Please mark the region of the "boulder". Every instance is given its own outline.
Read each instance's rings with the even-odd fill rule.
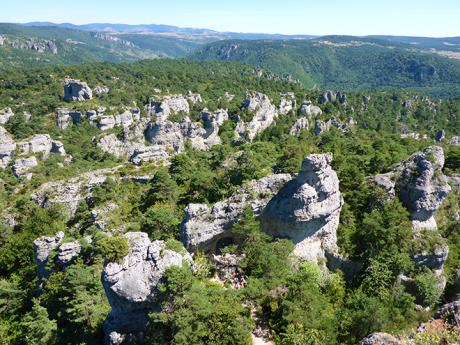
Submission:
[[[14,153],[16,149],[16,144],[10,134],[4,128],[0,126],[0,169],[3,169],[7,167],[11,160]]]
[[[311,101],[303,101],[301,106],[299,110],[299,114],[301,115],[308,116],[317,116],[322,114],[322,110],[317,106],[314,106]]]
[[[69,112],[69,116],[71,117],[72,121],[73,124],[77,124],[82,122],[82,121],[91,111],[86,112],[86,114],[81,114],[83,113],[76,111],[72,111],[74,112]],[[95,112],[94,113],[95,115]]]
[[[377,332],[371,334],[364,339],[358,344],[363,345],[401,345],[402,343],[397,339],[391,335],[386,333]]]
[[[121,114],[115,116],[115,124],[117,125],[126,126],[130,126],[134,121],[133,115],[130,111],[126,110]]]
[[[295,136],[299,136],[302,130],[310,128],[309,127],[309,123],[307,118],[305,117],[301,117],[303,118],[298,118],[294,124],[290,129],[289,134]]]
[[[65,129],[71,124],[73,120],[69,113],[69,110],[66,108],[59,108],[56,114],[56,119],[57,127],[61,129]]]
[[[64,144],[61,142],[56,140],[52,140],[51,144],[52,144],[50,152],[53,153],[58,154],[62,156],[65,156],[66,154],[65,147],[64,149]]]
[[[341,121],[339,118],[335,117],[332,118],[326,121],[318,120],[315,123],[315,133],[316,135],[320,135],[321,133],[329,131],[331,128],[335,128],[345,133],[352,131],[356,124],[353,118],[349,118],[349,119],[345,121]]]
[[[35,156],[32,156],[32,157],[16,159],[12,168],[13,172],[14,175],[18,178],[22,176],[28,172],[29,170],[38,165],[38,162]]]
[[[435,140],[436,142],[440,142],[444,140],[445,138],[445,130],[441,130],[437,132],[435,136]]]
[[[274,122],[278,115],[277,109],[266,95],[258,92],[246,93],[243,105],[249,113],[255,113],[252,119],[249,123],[239,122],[235,130],[236,137],[239,139],[246,136],[251,141],[260,133],[269,127]]]
[[[169,160],[170,154],[166,151],[164,147],[157,145],[145,147],[144,148],[136,149],[131,156],[129,160],[135,165],[139,165],[143,162],[154,162],[163,165]]]
[[[262,229],[272,235],[278,237],[286,237],[292,239],[296,246],[294,252],[300,259],[315,261],[315,259],[324,258],[326,254],[337,255],[338,250],[336,242],[337,237],[336,233],[339,223],[340,214],[343,203],[343,199],[339,190],[339,180],[335,171],[331,169],[332,153],[312,154],[304,159],[300,172],[295,178],[285,184],[281,189],[270,201],[260,215]]]
[[[182,152],[184,149],[184,137],[181,129],[181,125],[167,120],[162,121],[158,121],[154,123],[149,123],[145,135],[147,141],[154,145],[164,146],[170,148],[175,152]]]
[[[164,121],[172,114],[183,112],[189,115],[190,111],[190,107],[188,102],[186,98],[181,95],[171,95],[163,97],[160,101],[156,98],[151,99],[147,107],[150,115],[155,115],[158,121]]]
[[[98,85],[100,86],[96,86],[93,91],[97,96],[101,96],[100,95],[109,93],[109,89],[108,87],[103,85]]]
[[[17,144],[21,154],[37,153],[41,153],[45,159],[52,150],[53,142],[51,138],[48,134],[37,134],[32,137],[29,141],[19,142]]]
[[[203,121],[204,125],[205,132],[204,136],[205,142],[208,148],[214,145],[221,144],[221,139],[218,134],[219,132],[219,127],[223,125],[223,123],[229,119],[229,116],[227,110],[219,109],[212,113],[205,108],[201,113],[201,117]]]
[[[188,91],[186,98],[194,104],[203,102],[202,101],[202,98],[200,94],[196,93],[192,93],[192,91]]]
[[[192,257],[185,251],[178,253],[168,248],[166,243],[162,241],[150,241],[146,233],[138,232],[129,232],[123,236],[129,241],[129,253],[120,263],[110,262],[105,266],[102,275],[102,281],[107,297],[112,309],[104,324],[104,328],[106,343],[110,345],[120,344],[127,335],[135,335],[145,331],[148,325],[148,313],[161,308],[154,300],[158,293],[157,286],[161,280],[167,268],[173,266],[181,267],[184,263],[192,265]]]
[[[292,110],[296,109],[297,105],[295,97],[295,93],[290,92],[286,94],[281,94],[281,99],[279,107],[279,113],[283,115],[285,115],[292,111]]]
[[[398,192],[398,196],[401,201],[410,212],[414,229],[426,228],[433,229],[437,228],[434,214],[439,208],[442,202],[447,196],[451,189],[448,183],[448,178],[443,174],[442,169],[444,165],[444,153],[442,148],[438,146],[431,146],[421,152],[415,153],[407,160],[396,167],[395,172],[398,177],[395,185]]]
[[[451,326],[456,327],[460,327],[460,301],[455,301],[451,303],[449,303],[444,305],[439,308],[435,315],[435,319],[442,319],[448,322]]]
[[[13,115],[14,117],[14,114],[11,108],[9,107],[3,108],[5,109],[0,110],[0,125],[6,124]]]
[[[328,89],[323,95],[321,100],[323,104],[325,104],[329,102],[334,103],[338,102],[337,101],[341,104],[345,104],[346,102],[346,95],[341,93],[342,92],[336,92],[329,90]]]
[[[241,187],[231,196],[228,199],[215,203],[212,207],[205,204],[190,204],[185,210],[185,216],[180,228],[181,237],[182,241],[186,247],[192,250],[198,249],[214,251],[220,239],[232,238],[231,229],[232,225],[239,220],[243,213],[245,207],[249,207],[258,215],[261,211],[284,184],[292,178],[290,174],[277,174],[268,176],[256,181],[252,181]]]
[[[83,101],[92,99],[92,91],[89,87],[86,82],[83,82],[79,80],[71,79],[66,78],[64,82],[64,101],[70,102],[73,101]]]
[[[105,116],[101,116],[96,120],[96,124],[99,129],[103,131],[111,129],[115,127],[116,123],[114,116],[110,115],[103,115]]]
[[[451,138],[448,142],[449,145],[460,146],[460,136],[455,136]]]
[[[37,272],[39,280],[47,277],[51,272],[46,269],[46,265],[50,254],[54,249],[56,249],[64,237],[64,233],[61,231],[54,236],[46,236],[38,238],[34,241],[34,258],[37,265]]]
[[[62,244],[58,247],[56,259],[57,264],[61,266],[61,267],[65,267],[75,259],[80,254],[81,250],[81,246],[79,242],[77,241],[71,241],[73,242],[69,242]]]

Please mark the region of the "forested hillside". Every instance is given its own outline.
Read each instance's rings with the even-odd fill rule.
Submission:
[[[6,344],[154,344],[250,344],[252,340],[272,344],[355,344],[373,332],[387,332],[403,341],[413,340],[417,344],[460,341],[458,327],[445,310],[435,315],[440,305],[455,300],[459,290],[460,247],[459,243],[460,105],[459,98],[431,98],[410,90],[358,91],[309,89],[294,81],[244,64],[160,59],[123,64],[103,63],[0,71],[0,260],[0,344]],[[401,62],[400,83],[437,88],[431,78],[455,84],[456,66],[449,61],[428,55],[419,62],[420,81]],[[358,88],[360,78],[350,70],[362,61],[351,59],[346,70],[350,84],[325,73],[324,83]],[[341,49],[322,44],[309,48],[310,53],[324,50],[331,54],[330,66],[345,62]],[[253,56],[241,41],[229,56]],[[291,45],[302,63],[303,42]],[[375,49],[388,49],[360,46],[359,53],[369,51],[369,60]],[[394,59],[414,59],[410,52],[403,51]],[[423,67],[437,63],[434,77]],[[388,86],[399,85],[390,72]],[[416,328],[433,317],[423,332]],[[379,341],[395,337],[378,333]],[[255,47],[266,50],[264,42],[255,42]],[[325,65],[318,59],[318,73]]]
[[[195,52],[192,56],[199,60],[231,61],[250,64],[256,66],[269,69],[281,75],[289,75],[300,80],[306,87],[332,88],[352,90],[371,90],[387,88],[405,88],[438,95],[457,95],[459,90],[460,60],[446,58],[434,53],[418,50],[411,45],[374,38],[360,38],[348,36],[325,36],[311,40],[270,40],[248,41],[237,40],[214,42]]]

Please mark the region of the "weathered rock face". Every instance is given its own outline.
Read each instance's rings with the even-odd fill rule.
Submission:
[[[314,106],[311,101],[303,101],[300,109],[299,110],[300,115],[311,116],[315,116],[320,115],[322,114],[322,110],[317,106]]]
[[[71,123],[72,125],[72,117],[71,117],[68,109],[66,108],[59,108],[56,115],[56,119],[57,127],[61,129],[66,129]]]
[[[300,172],[294,179],[285,184],[275,197],[270,201],[261,214],[261,223],[263,230],[277,237],[287,237],[293,240],[296,244],[294,253],[302,259],[311,260],[325,256],[324,252],[332,254],[337,254],[336,236],[343,199],[339,190],[339,181],[336,173],[331,169],[332,153],[325,154],[313,154],[304,159]]]
[[[280,95],[282,96],[279,107],[279,113],[283,115],[285,115],[292,111],[296,109],[297,105],[296,99],[295,98],[295,94],[291,92],[288,92],[290,93]]]
[[[442,319],[446,321],[452,326],[456,327],[460,327],[460,301],[454,301],[454,302],[446,304],[439,308],[435,315],[435,319]]]
[[[66,266],[81,253],[81,246],[79,242],[78,241],[74,241],[72,242],[68,242],[61,245],[58,248],[56,260],[57,264],[58,264],[62,267]]]
[[[341,104],[345,104],[346,102],[346,95],[341,93],[342,92],[334,92],[329,90],[325,92],[325,93],[322,97],[322,103],[325,104],[329,102],[334,103],[338,102],[337,101]]]
[[[355,122],[352,117],[345,121],[341,121],[341,120],[335,117],[333,117],[327,121],[317,120],[315,123],[315,135],[319,135],[324,132],[328,131],[333,127],[345,133],[351,131],[355,126]]]
[[[460,146],[460,136],[455,136],[451,138],[448,142],[449,146],[450,145]]]
[[[13,139],[10,135],[4,128],[0,126],[0,168],[3,169],[7,167],[11,160],[16,148],[16,144]]]
[[[8,107],[1,110],[0,111],[0,125],[6,124],[13,115],[14,117],[14,114],[11,108]]]
[[[89,87],[86,82],[83,82],[79,80],[71,79],[65,79],[64,84],[64,100],[69,102],[74,101],[83,101],[92,99],[92,91]]]
[[[109,93],[109,89],[108,87],[103,85],[98,85],[100,86],[96,86],[93,91],[98,96]]]
[[[172,266],[180,266],[184,263],[192,265],[192,258],[185,250],[181,254],[167,248],[165,242],[161,241],[150,242],[147,233],[131,232],[124,235],[129,242],[129,253],[121,263],[108,263],[105,267],[102,274],[102,282],[112,309],[105,322],[104,329],[107,344],[113,345],[122,343],[125,334],[135,334],[146,329],[148,322],[148,313],[154,310],[159,310],[159,306],[155,303],[154,299],[158,292],[156,288],[163,276],[166,269]]]
[[[215,204],[211,207],[205,204],[191,204],[186,208],[184,219],[181,225],[181,239],[187,248],[194,249],[214,250],[218,241],[225,238],[232,237],[231,232],[231,228],[234,223],[239,220],[246,206],[251,208],[255,214],[260,214],[261,211],[285,183],[291,179],[291,175],[287,174],[278,174],[276,175],[270,175],[259,180],[253,181],[242,187],[229,198]]]
[[[110,115],[105,115],[96,119],[96,124],[99,129],[103,131],[111,129],[115,127],[116,123],[114,116]]]
[[[434,214],[450,191],[451,189],[448,183],[448,178],[441,172],[444,165],[444,155],[442,147],[432,146],[421,152],[417,152],[406,161],[400,164],[395,170],[399,177],[396,182],[396,186],[398,191],[398,197],[410,212],[413,223],[414,229],[427,228],[436,229],[436,222],[434,218]]]
[[[221,139],[218,134],[219,134],[219,130],[220,126],[222,126],[224,122],[228,120],[229,118],[227,110],[219,109],[212,113],[205,109],[201,113],[201,117],[204,123],[204,128],[206,132],[204,135],[204,137],[207,147],[213,146],[221,143]]]
[[[435,136],[435,140],[436,142],[440,142],[444,140],[445,138],[445,130],[441,130],[437,132]]]
[[[402,343],[397,339],[391,335],[386,333],[372,333],[364,339],[358,344],[363,345],[401,345]]]
[[[200,94],[196,93],[191,93],[193,92],[189,90],[187,94],[186,98],[194,104],[203,102],[202,101],[202,98]]]
[[[269,127],[274,122],[278,115],[276,108],[271,102],[267,96],[259,92],[255,92],[251,94],[246,94],[243,105],[247,109],[249,113],[254,113],[254,117],[249,123],[239,122],[235,130],[237,139],[240,139],[246,135],[251,142],[259,133],[260,133]]]
[[[52,150],[53,144],[51,138],[48,134],[37,134],[32,137],[29,141],[18,142],[17,145],[19,149],[21,154],[37,153],[41,153],[45,159]]]
[[[38,161],[37,161],[36,157],[32,156],[34,157],[22,158],[16,159],[12,168],[13,172],[14,175],[18,178],[26,174],[29,170],[38,165]]]
[[[158,121],[163,121],[167,119],[171,114],[182,112],[189,114],[190,112],[190,107],[188,102],[186,98],[181,95],[170,95],[166,96],[160,101],[156,99],[151,99],[149,103],[148,108],[150,115],[155,115]]]
[[[39,280],[46,277],[51,273],[46,269],[46,265],[51,251],[58,247],[59,243],[61,242],[64,237],[64,232],[58,232],[55,236],[47,237],[40,237],[34,241],[34,256],[38,271],[38,276]]]
[[[297,119],[293,126],[291,128],[289,132],[289,134],[295,136],[299,136],[302,130],[310,128],[309,127],[309,123],[307,118],[303,117],[298,119]]]

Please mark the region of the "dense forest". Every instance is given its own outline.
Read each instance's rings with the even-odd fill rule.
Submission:
[[[125,302],[112,302],[107,286],[108,271],[123,266],[136,250],[124,234],[144,232],[153,245],[162,246],[158,267],[166,252],[184,258],[183,264],[167,267],[155,287],[155,301],[144,301],[148,308],[148,322],[141,336],[134,333],[124,338],[125,343],[164,344],[250,344],[253,336],[268,338],[272,343],[284,345],[317,344],[356,344],[372,332],[386,332],[418,344],[444,344],[460,342],[459,329],[447,324],[420,334],[416,327],[433,317],[438,307],[457,298],[460,264],[458,175],[460,171],[460,147],[454,141],[460,130],[460,98],[432,98],[412,90],[399,90],[399,86],[436,88],[458,83],[459,66],[435,56],[421,56],[413,70],[405,70],[405,61],[414,59],[413,53],[403,52],[397,56],[403,66],[384,90],[355,91],[362,77],[368,79],[370,90],[384,83],[368,73],[391,77],[384,71],[388,56],[365,46],[357,49],[345,69],[341,48],[335,48],[328,66],[299,51],[309,63],[318,62],[318,69],[301,80],[330,85],[342,91],[347,98],[324,95],[326,90],[305,88],[302,84],[245,64],[175,60],[155,60],[116,64],[107,63],[0,70],[0,109],[9,107],[13,114],[0,127],[0,146],[7,143],[6,132],[17,145],[12,157],[38,158],[38,163],[25,174],[14,177],[13,160],[0,170],[0,344],[102,344],[115,314],[110,313]],[[247,206],[229,230],[234,240],[214,250],[187,247],[182,232],[189,204],[214,205],[240,193],[247,185],[271,176],[296,176],[308,156],[332,153],[331,169],[336,172],[343,201],[337,233],[338,254],[353,266],[352,272],[330,266],[330,260],[304,261],[292,255],[296,241],[263,231],[262,217]],[[122,141],[137,123],[101,130],[90,117],[73,122],[66,128],[57,125],[57,116],[64,107],[72,114],[84,114],[104,107],[103,116],[113,116],[139,108],[138,123],[147,122],[146,133],[160,117],[151,112],[152,101],[178,95],[201,95],[186,102],[190,110],[171,112],[167,120],[170,125],[192,122],[199,128],[206,128],[205,107],[209,113],[225,108],[228,117],[219,125],[219,142],[205,150],[194,147],[186,137],[180,150],[169,150],[168,162],[146,161],[135,165],[124,156],[102,150],[100,142],[110,134]],[[448,179],[452,189],[435,214],[438,230],[422,230],[422,236],[414,236],[410,211],[399,198],[388,198],[384,190],[372,183],[374,176],[391,172],[397,164],[411,159],[415,153],[436,145],[442,148],[446,162],[434,172]],[[254,110],[269,108],[276,119],[252,138],[237,135],[238,124],[251,123],[254,114],[249,103],[258,96],[264,100]],[[64,145],[65,155],[27,152],[21,156],[21,143],[39,134],[47,134]],[[86,82],[92,90],[104,85],[108,90],[81,102],[64,102],[64,80],[69,77]],[[417,265],[414,256],[435,251],[447,244],[449,251],[442,274],[445,284],[429,265]],[[232,268],[241,280],[223,279],[216,256],[238,258]],[[47,235],[47,242],[60,241],[40,264],[38,245],[33,241]],[[70,193],[84,185],[87,190],[71,209],[72,199],[55,202],[57,193]],[[62,246],[78,243],[79,254],[62,264]],[[279,59],[268,51],[257,64],[283,74],[288,71],[265,63]],[[307,100],[321,109],[314,114],[301,113]],[[437,63],[435,76],[425,76],[425,66]],[[310,125],[291,131],[300,118],[306,118]],[[294,106],[283,112],[280,105],[287,97]],[[379,70],[371,67],[361,59],[383,64]],[[251,197],[263,199],[255,190],[247,192]],[[332,124],[325,130],[318,130],[323,122]],[[411,286],[405,285],[401,277],[410,278]],[[240,41],[238,51],[248,51]],[[253,63],[249,54],[243,61]],[[40,194],[50,184],[55,187]]]

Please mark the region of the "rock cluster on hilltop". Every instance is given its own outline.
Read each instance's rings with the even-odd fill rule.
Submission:
[[[236,124],[235,133],[237,140],[243,139],[246,137],[251,141],[260,133],[269,127],[275,120],[279,116],[276,107],[271,102],[267,95],[257,92],[252,93],[246,93],[243,104],[244,108],[251,114],[254,114],[252,120],[247,123],[241,120]]]
[[[301,117],[300,119],[299,117],[290,129],[289,134],[295,136],[299,136],[302,130],[310,128],[309,127],[309,122],[307,118],[305,117]]]
[[[281,94],[281,99],[280,104],[278,110],[280,115],[286,115],[297,108],[297,103],[296,101],[295,94],[291,92],[285,94]]]
[[[321,120],[317,120],[315,123],[315,135],[319,135],[330,130],[331,128],[335,128],[345,133],[350,131],[354,128],[356,124],[353,118],[349,118],[349,119],[345,121],[341,121],[339,118],[335,117],[332,118],[326,121]]]
[[[159,310],[159,306],[155,301],[155,297],[158,293],[157,286],[169,266],[181,266],[185,263],[191,265],[193,259],[185,250],[180,253],[168,248],[164,241],[150,241],[146,233],[138,232],[130,232],[123,235],[129,241],[129,253],[120,263],[110,262],[104,268],[102,275],[102,281],[107,297],[112,309],[104,324],[104,329],[107,345],[117,345],[122,343],[126,336],[134,336],[146,330],[148,322],[148,313],[154,310]]]
[[[338,102],[341,104],[345,104],[346,102],[346,95],[341,93],[342,92],[336,92],[328,90],[323,94],[322,99],[321,98],[323,104],[329,103],[327,102],[334,103]]]
[[[277,237],[286,237],[292,239],[296,245],[294,252],[300,258],[306,260],[315,260],[325,256],[325,252],[333,254],[337,253],[336,236],[343,200],[339,190],[339,181],[337,175],[330,165],[332,158],[332,153],[325,154],[313,154],[304,159],[300,172],[295,178],[285,184],[281,190],[273,197],[261,213],[261,225],[263,230]]]
[[[322,114],[322,110],[317,106],[314,106],[311,101],[306,100],[304,101],[303,101],[299,110],[299,114],[302,115],[310,117],[311,116],[317,116]]]
[[[65,79],[64,84],[64,95],[63,100],[69,102],[76,101],[78,102],[92,99],[92,91],[89,87],[86,82],[83,82],[79,80],[73,79]]]

